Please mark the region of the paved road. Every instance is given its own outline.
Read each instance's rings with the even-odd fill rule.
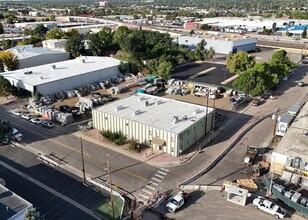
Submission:
[[[246,146],[251,145],[259,147],[266,147],[271,140],[273,133],[274,125],[274,121],[268,118],[256,126],[245,135],[235,147],[231,150],[227,156],[210,171],[206,174],[193,182],[196,184],[207,184],[220,185],[224,179],[230,180],[234,180],[238,178],[244,178],[249,176],[240,171],[243,169],[242,160],[246,151]],[[308,66],[296,70],[296,72],[277,92],[278,98],[274,100],[268,100],[258,107],[252,106],[244,112],[247,115],[259,115],[263,113],[267,114],[274,111],[279,107],[280,111],[285,112],[294,103],[302,103],[308,101],[308,73],[307,75]],[[301,87],[295,86],[299,80],[305,82],[306,87]]]
[[[106,201],[107,197],[101,193],[83,185],[79,178],[60,169],[55,169],[43,164],[34,157],[34,155],[22,149],[9,146],[1,146],[0,151],[0,161],[2,165],[0,165],[0,175],[5,181],[6,187],[27,200],[31,203],[44,215],[46,219],[54,220],[65,219],[98,219],[80,210],[86,208],[90,213]],[[52,190],[46,190],[46,188],[51,188],[57,192],[53,194]],[[66,201],[63,197],[69,198]],[[39,185],[34,183],[38,181]],[[17,174],[16,172],[21,173],[21,175]],[[17,171],[11,171],[16,169]]]

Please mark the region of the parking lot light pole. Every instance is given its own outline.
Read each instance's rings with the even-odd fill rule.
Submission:
[[[83,178],[83,182],[86,183],[85,168],[84,158],[84,154],[83,145],[82,138],[80,137],[81,150],[82,164],[82,168]]]

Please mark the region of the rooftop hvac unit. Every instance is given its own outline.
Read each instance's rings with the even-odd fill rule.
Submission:
[[[25,71],[24,74],[27,75],[33,74],[33,71]]]
[[[212,37],[212,39],[216,39],[216,37]]]
[[[232,38],[236,37],[234,36],[236,35],[231,35]]]
[[[145,98],[146,97],[141,97],[137,100],[140,102],[144,100]]]
[[[81,61],[81,63],[85,63],[85,59],[82,58]]]
[[[227,41],[229,41],[229,39],[227,38],[224,39]]]
[[[161,102],[160,100],[159,100],[158,99],[155,103],[156,106],[162,103]]]

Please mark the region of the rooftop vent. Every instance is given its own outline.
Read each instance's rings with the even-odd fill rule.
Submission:
[[[52,66],[51,64],[51,69],[56,69],[56,65],[54,63]]]
[[[27,75],[33,74],[33,71],[25,71],[24,74]]]
[[[135,110],[137,111],[134,111],[133,115],[137,115],[141,113],[141,111],[139,110]]]
[[[227,38],[224,39],[227,41],[229,41],[229,39]]]
[[[137,100],[140,102],[144,100],[145,98],[146,97],[141,97]]]
[[[158,99],[155,103],[156,106],[162,103],[161,102],[160,100],[159,100]]]
[[[85,63],[85,59],[83,57],[80,62],[83,63]]]
[[[185,115],[181,118],[184,120],[187,120],[188,119],[187,115]]]
[[[147,101],[145,101],[144,105],[147,106],[149,106],[149,102]]]
[[[173,116],[172,121],[173,124],[176,124],[178,121],[178,116]]]
[[[117,106],[115,110],[116,111],[118,111],[122,109],[124,107],[121,105],[119,106]]]

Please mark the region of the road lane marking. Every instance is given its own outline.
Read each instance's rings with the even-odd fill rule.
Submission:
[[[147,185],[145,187],[150,189],[155,190],[155,188],[151,186]]]
[[[80,155],[81,153],[81,152],[78,148],[78,150],[72,147],[55,140],[45,136],[37,133],[31,130],[30,130],[22,125],[21,126],[18,122],[18,126],[21,127],[29,132],[34,134],[44,139],[47,139],[55,143],[71,150],[79,153]],[[135,177],[142,180],[147,181],[148,179],[138,175],[130,172],[121,168],[122,167],[109,166],[114,170],[118,170],[125,173]],[[90,158],[92,158],[97,161],[103,164],[104,165],[106,165],[107,161],[108,160],[104,161],[102,160],[93,156],[91,156],[89,155]]]
[[[17,174],[18,175],[31,182],[43,189],[64,200],[77,208],[78,208],[86,213],[96,219],[100,219],[99,217],[95,215],[92,211],[81,205],[73,200],[62,194],[58,192],[44,184],[26,174],[5,163],[1,161],[0,160],[0,165]]]
[[[155,174],[156,177],[163,179],[165,177],[160,175],[158,175],[160,174]]]
[[[157,172],[163,175],[167,175],[167,173],[163,172],[158,170]]]
[[[142,191],[148,194],[152,195],[153,193],[152,192],[145,189],[142,190]]]
[[[149,181],[150,184],[152,185],[152,184],[156,186],[160,185],[152,181]]]
[[[162,182],[162,181],[154,177],[150,178],[158,182]]]
[[[147,201],[150,197],[143,194],[140,194],[138,195],[146,199]]]
[[[166,172],[169,172],[169,170],[164,168],[159,168],[162,170]]]

